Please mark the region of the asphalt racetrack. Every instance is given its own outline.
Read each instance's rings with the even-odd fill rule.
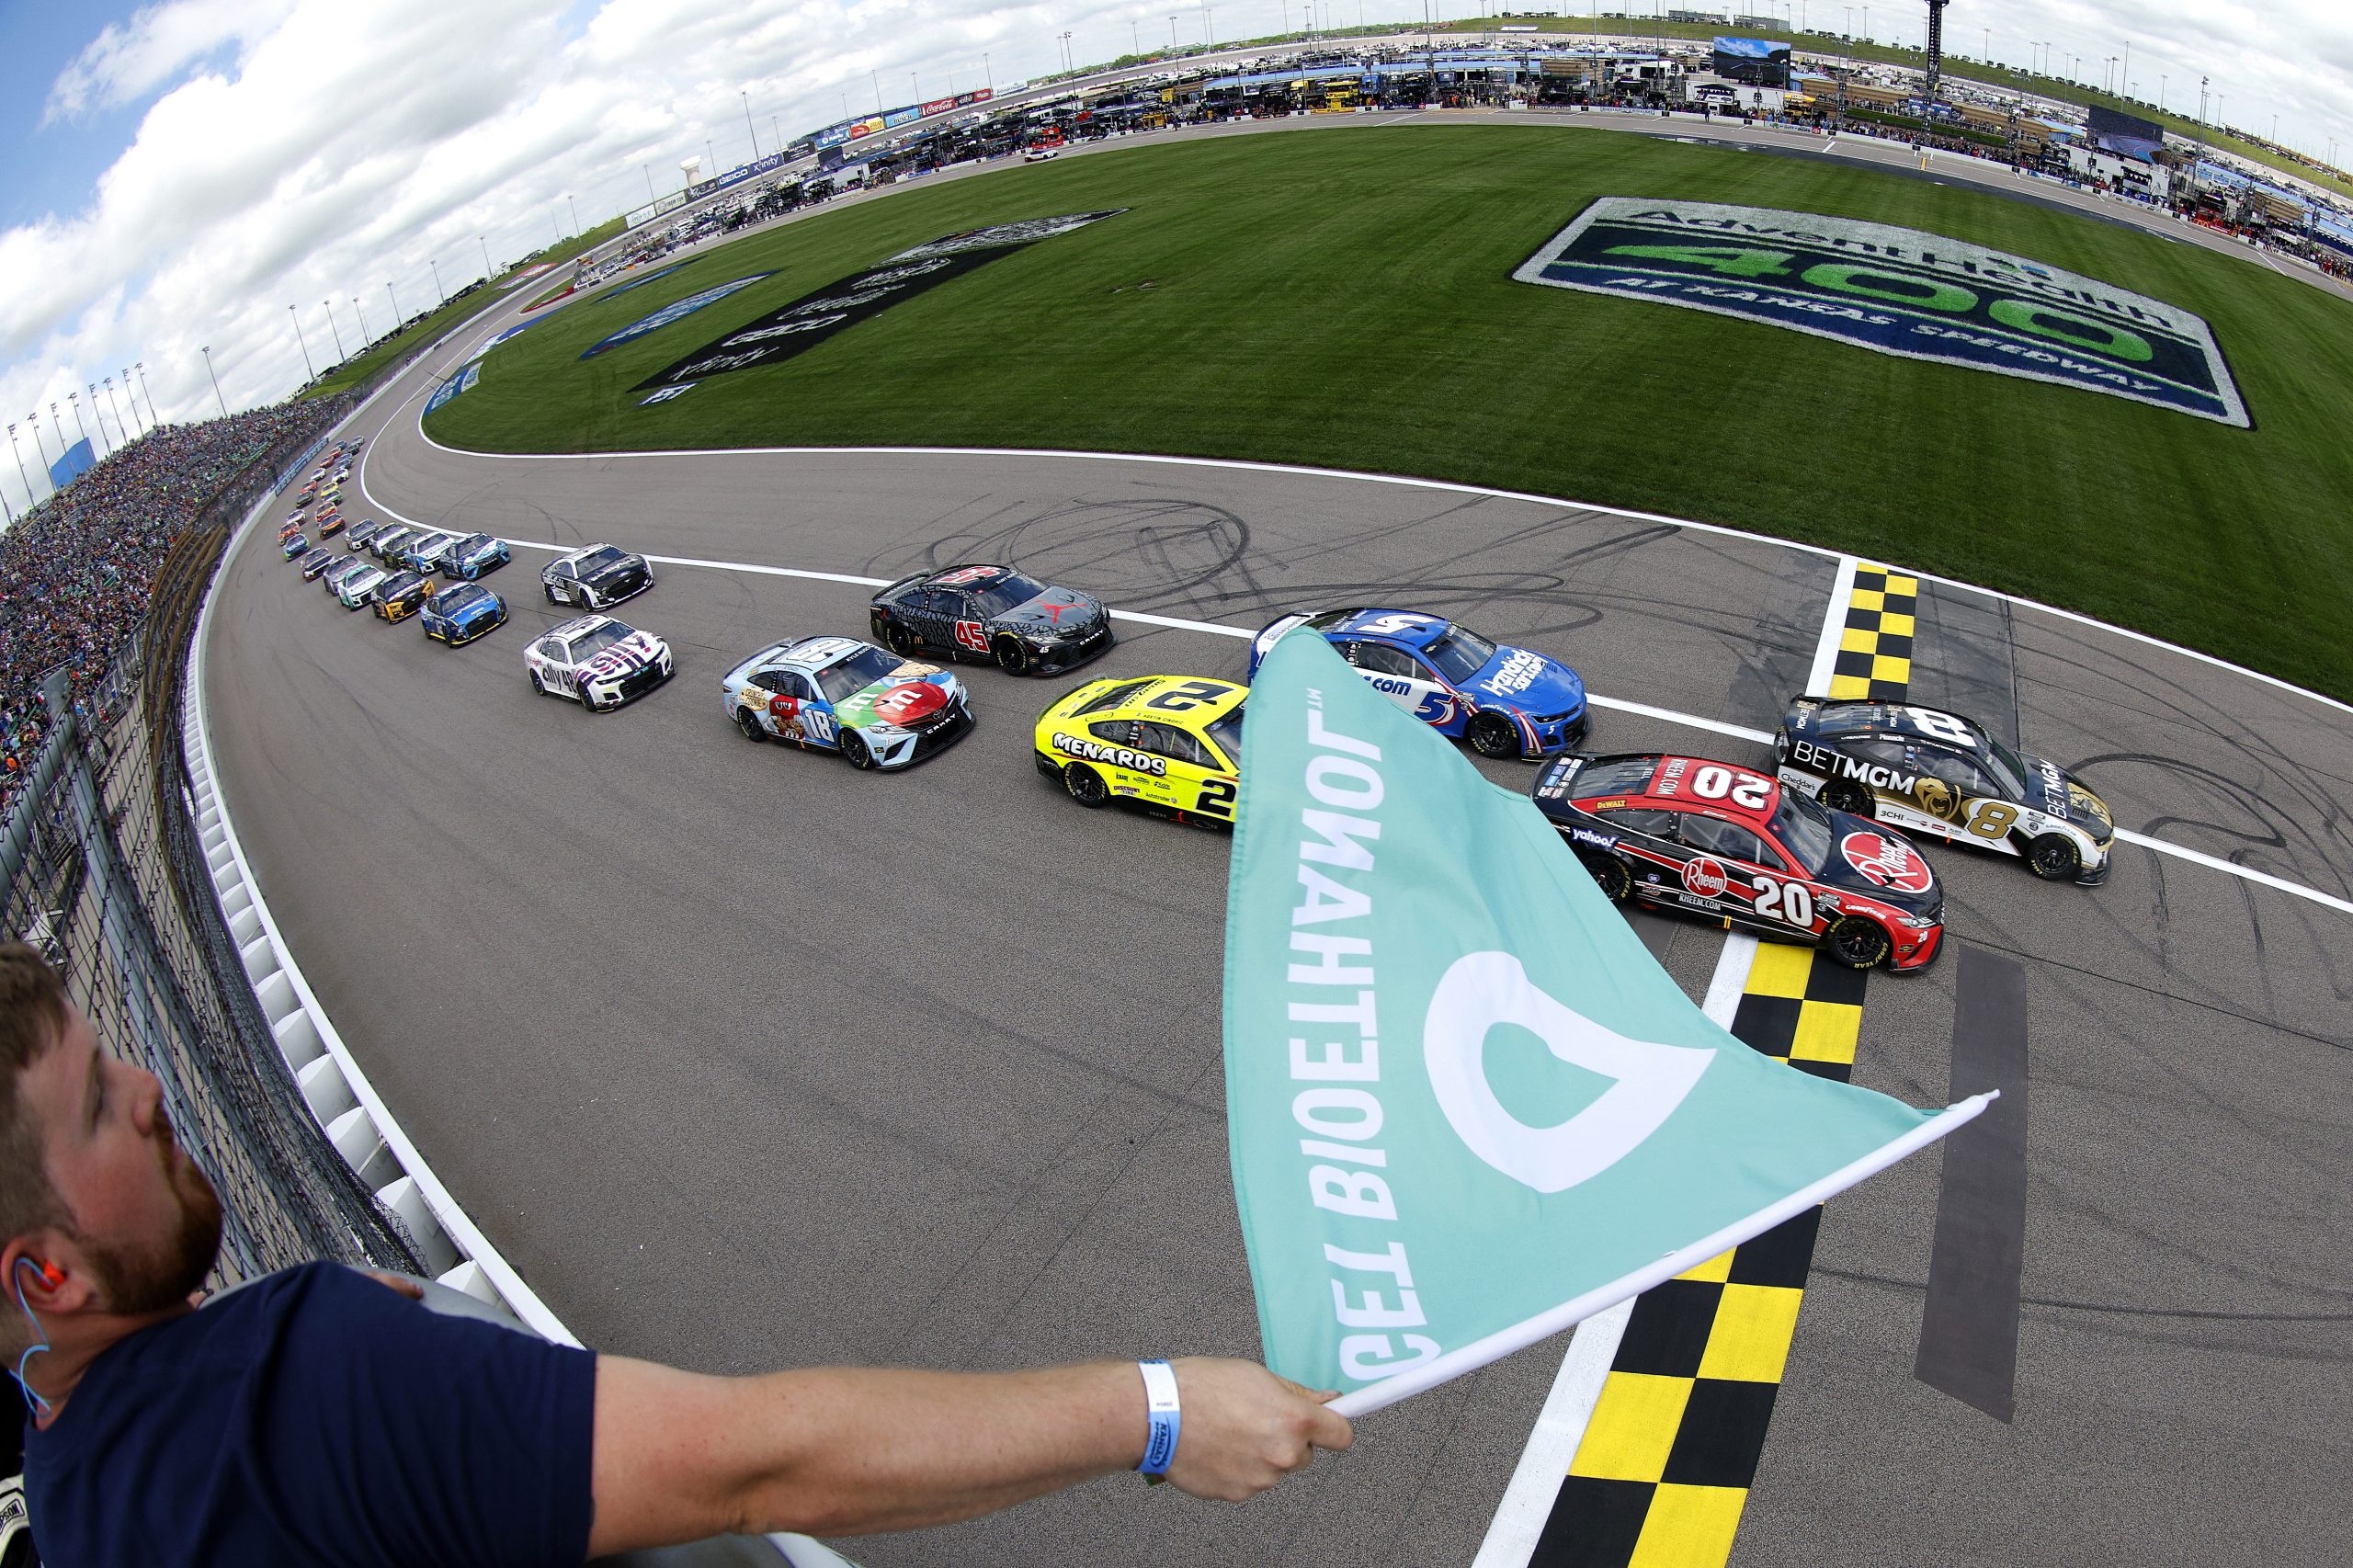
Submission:
[[[451,1190],[555,1311],[591,1345],[711,1370],[881,1360],[975,1369],[1087,1357],[1257,1352],[1224,1146],[1218,1019],[1226,841],[1211,832],[1070,803],[1029,762],[1034,716],[1077,680],[1136,671],[1241,676],[1239,637],[1127,620],[1104,660],[1048,682],[966,666],[980,725],[951,751],[899,777],[739,738],[720,710],[718,678],[743,655],[786,633],[865,633],[866,587],[772,570],[887,579],[931,563],[1004,558],[1149,616],[1249,630],[1290,606],[1376,601],[1439,610],[1574,664],[1597,695],[1717,724],[1768,732],[1813,662],[1836,563],[1768,540],[1462,491],[1208,465],[1028,455],[760,452],[534,460],[451,454],[418,434],[420,392],[506,315],[495,312],[409,373],[351,426],[371,441],[347,514],[463,524],[517,540],[515,565],[492,577],[516,623],[456,652],[338,606],[250,535],[223,571],[206,668],[217,772],[275,916],[349,1045]],[[2353,915],[2199,865],[2122,844],[2105,888],[2040,883],[2013,860],[1930,849],[1949,891],[1949,939],[2026,965],[2032,1092],[2017,1417],[2006,1426],[1913,1379],[1939,1160],[1931,1152],[1831,1204],[1736,1563],[2333,1562],[2341,1553],[2353,1268],[2342,1226],[2353,1134]],[[2345,898],[2353,889],[2353,719],[2341,709],[2055,615],[1924,584],[1912,692],[1961,707],[2091,781],[2131,828]],[[1247,1508],[1211,1507],[1120,1476],[966,1527],[858,1543],[870,1565],[1149,1560],[1157,1564],[1469,1562],[1560,1361],[1555,1345],[1361,1422],[1358,1448]],[[668,687],[607,717],[530,691],[521,652],[560,612],[538,594],[541,548],[602,540],[655,555],[658,585],[619,613],[671,642],[681,673]],[[1921,977],[1873,984],[1855,1080],[1924,1106],[1947,1098],[1957,953]],[[1754,742],[1618,707],[1597,712],[1591,745],[1770,761]],[[1716,964],[1721,932],[1638,916],[1646,941],[1696,997]],[[1524,790],[1530,768],[1484,767]]]

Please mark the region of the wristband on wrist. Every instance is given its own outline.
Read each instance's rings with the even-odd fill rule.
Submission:
[[[1164,1359],[1139,1360],[1138,1364],[1147,1398],[1147,1408],[1150,1428],[1143,1457],[1136,1469],[1146,1476],[1156,1480],[1165,1477],[1176,1453],[1181,1425],[1177,1381],[1170,1363]]]

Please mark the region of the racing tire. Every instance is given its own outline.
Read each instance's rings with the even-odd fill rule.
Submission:
[[[840,735],[839,745],[842,756],[855,769],[870,769],[874,765],[871,754],[861,738],[853,732],[844,730]]]
[[[536,695],[549,695],[548,689],[535,669],[528,672],[529,682]]]
[[[918,640],[911,629],[896,621],[890,621],[883,626],[881,639],[890,651],[904,658],[911,657],[917,649]]]
[[[1849,915],[1841,917],[1829,926],[1822,939],[1824,950],[1838,963],[1858,970],[1869,970],[1883,962],[1893,951],[1893,939],[1884,927],[1864,916]]]
[[[1605,856],[1585,860],[1586,866],[1605,895],[1613,903],[1624,903],[1631,896],[1632,881],[1631,870],[1623,862],[1613,856]]]
[[[552,606],[559,603],[556,594],[552,586],[543,582],[542,588],[547,603]]]
[[[1492,759],[1518,758],[1523,755],[1518,729],[1509,719],[1499,713],[1488,712],[1473,716],[1465,732],[1466,742],[1480,755]]]
[[[1108,803],[1110,794],[1108,785],[1096,770],[1083,764],[1073,763],[1063,770],[1063,780],[1066,791],[1074,801],[1083,807],[1097,809]]]
[[[740,707],[734,712],[734,724],[746,740],[754,744],[764,744],[768,738],[767,732],[750,709]]]
[[[1819,797],[1820,803],[1832,810],[1868,819],[1874,816],[1874,798],[1871,791],[1853,780],[1836,780],[1824,784]]]
[[[2026,858],[2029,867],[2038,877],[2051,881],[2074,881],[2080,872],[2081,858],[2077,846],[2062,835],[2047,834],[2032,840],[2027,847]]]
[[[1032,661],[1029,649],[1015,636],[1006,633],[996,638],[992,648],[995,661],[1000,669],[1014,676],[1020,676],[1029,673]]]

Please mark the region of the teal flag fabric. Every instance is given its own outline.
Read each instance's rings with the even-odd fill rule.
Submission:
[[[1815,1078],[1754,1052],[1703,1015],[1665,972],[1529,800],[1489,784],[1447,740],[1386,699],[1313,632],[1284,636],[1263,664],[1247,703],[1240,810],[1233,846],[1224,975],[1224,1045],[1233,1174],[1269,1367],[1310,1387],[1383,1391],[1343,1406],[1360,1411],[1472,1369],[1714,1255],[1967,1119],[1977,1101],[1935,1118],[1876,1093]]]

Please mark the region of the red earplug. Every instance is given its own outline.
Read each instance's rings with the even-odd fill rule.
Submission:
[[[45,1283],[52,1290],[59,1288],[64,1283],[65,1278],[63,1272],[51,1262],[43,1259],[39,1265],[39,1273]]]

